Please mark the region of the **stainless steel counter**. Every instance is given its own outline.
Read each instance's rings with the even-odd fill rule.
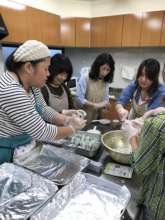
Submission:
[[[127,210],[129,217],[128,216],[124,218],[122,218],[128,220],[130,216],[130,220],[140,220],[139,213],[140,215],[140,210],[137,204],[138,199],[139,199],[141,188],[141,180],[134,172],[131,179],[123,178],[110,175],[102,173],[100,176],[100,177],[104,179],[109,180],[116,183],[120,185],[126,185],[129,190],[131,193],[131,199],[128,205]],[[99,159],[97,160],[100,162],[102,162],[103,166],[105,166],[107,162],[111,162],[113,161],[110,157],[108,153],[104,150],[103,151]]]
[[[131,199],[129,203],[127,208],[127,212],[125,214],[125,218],[123,215],[123,219],[128,220],[139,220],[142,218],[138,215],[140,215],[140,210],[137,204],[137,201],[140,195],[141,187],[141,180],[139,176],[137,176],[134,172],[131,179],[123,178],[105,174],[102,172],[99,177],[116,183],[120,185],[126,185],[129,190],[130,190],[131,194]],[[93,160],[99,162],[100,162],[103,164],[103,168],[108,162],[114,162],[108,153],[108,151],[107,153],[102,145],[99,151]],[[86,128],[87,129],[94,128],[92,127],[97,126],[97,129],[101,131],[103,133],[110,130],[115,130],[120,128],[120,126],[119,125],[115,127],[115,126],[111,124],[109,125],[101,125],[98,123],[92,123],[91,125]]]

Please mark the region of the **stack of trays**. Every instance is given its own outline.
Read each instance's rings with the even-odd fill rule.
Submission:
[[[56,193],[58,189],[56,185],[50,181],[21,167],[9,163],[5,163],[0,166],[0,219],[24,220],[28,219],[35,212],[40,208]]]
[[[24,164],[24,167],[34,172],[43,176],[52,181],[57,185],[65,185],[70,182],[77,173],[81,171],[88,166],[89,162],[90,161],[86,158],[79,155],[76,155],[68,150],[50,145],[46,144],[48,145],[43,145],[42,150],[39,156],[36,157],[35,160],[29,161],[28,163]]]
[[[74,177],[71,183],[65,186],[54,196],[50,202],[46,204],[46,206],[42,208],[35,214],[31,218],[31,220],[78,220],[85,220],[83,219],[92,220],[100,219],[103,220],[119,220],[129,201],[130,197],[130,193],[125,186],[120,186],[109,181],[106,181],[98,177],[87,174],[79,174]]]

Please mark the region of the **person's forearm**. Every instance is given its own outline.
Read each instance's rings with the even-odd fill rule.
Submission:
[[[55,138],[55,140],[62,138],[64,138],[70,135],[74,134],[75,131],[73,127],[71,126],[67,126],[69,127],[58,127],[57,130],[57,134]]]
[[[57,112],[52,122],[52,124],[59,126],[60,126],[64,125],[68,117],[68,116],[58,113]]]
[[[130,140],[130,142],[132,149],[133,152],[137,150],[139,146],[139,140],[137,136],[133,136]]]
[[[94,108],[95,107],[95,103],[90,101],[86,100],[84,104],[85,107],[93,107]]]

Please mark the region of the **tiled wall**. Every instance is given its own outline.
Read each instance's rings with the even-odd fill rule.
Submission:
[[[130,80],[123,79],[121,75],[122,66],[125,65],[137,69],[139,65],[144,59],[149,58],[153,58],[158,59],[161,64],[161,70],[162,70],[164,62],[165,62],[165,48],[119,48],[107,49],[100,48],[102,49],[86,48],[68,48],[66,49],[65,50],[65,54],[69,56],[73,64],[74,68],[74,74],[77,75],[79,74],[82,67],[85,66],[90,66],[93,61],[96,57],[99,54],[103,52],[107,52],[111,53],[114,58],[116,64],[115,67],[115,74],[114,81],[111,85],[111,87],[118,88],[123,88],[129,84]],[[160,75],[160,79],[162,83],[162,78]]]

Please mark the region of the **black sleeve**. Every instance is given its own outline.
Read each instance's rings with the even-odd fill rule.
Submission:
[[[41,91],[45,101],[48,106],[49,104],[49,94],[46,87],[45,86],[41,88]]]

